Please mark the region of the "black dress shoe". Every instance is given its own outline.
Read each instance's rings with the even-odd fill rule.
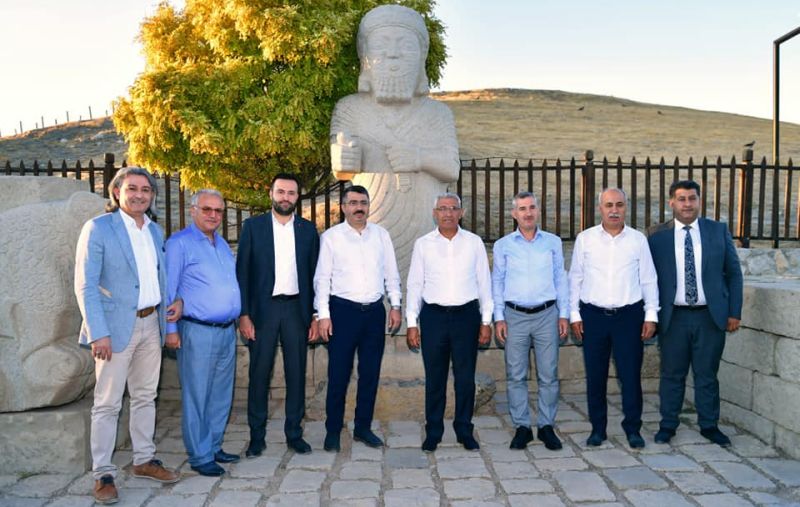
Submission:
[[[306,441],[301,438],[297,438],[287,442],[287,446],[298,454],[308,454],[312,452],[312,448]]]
[[[426,437],[422,445],[422,451],[429,453],[434,452],[437,448],[439,441],[434,439],[431,437]]]
[[[353,435],[353,440],[361,442],[370,447],[374,448],[378,448],[383,447],[384,444],[382,440],[371,431],[372,430],[366,429],[368,430],[354,430]]]
[[[471,435],[466,435],[461,437],[457,437],[457,441],[468,451],[477,451],[481,448],[479,444],[474,437],[470,434]]]
[[[645,447],[645,442],[639,432],[631,432],[626,435],[629,445],[633,449],[640,449]]]
[[[529,442],[530,442],[534,439],[532,430],[529,427],[521,426],[516,429],[515,434],[509,446],[510,449],[515,450],[524,450]]]
[[[240,461],[240,455],[228,453],[221,449],[214,455],[214,461],[218,463],[235,463]]]
[[[335,433],[327,432],[324,442],[324,450],[330,452],[339,452],[341,448],[340,443],[340,433]]]
[[[672,429],[660,428],[655,435],[654,439],[656,443],[661,444],[668,444],[675,435],[676,431]]]
[[[593,431],[587,439],[586,444],[588,446],[596,447],[601,445],[607,438],[607,434],[604,432],[595,432]]]
[[[553,451],[562,449],[562,443],[555,433],[552,425],[546,425],[538,429],[537,433],[537,437],[542,441],[547,449]]]
[[[701,429],[701,435],[712,442],[723,447],[731,447],[731,440],[725,434],[720,431],[718,427],[714,426],[706,429]]]
[[[222,476],[226,471],[221,467],[214,461],[209,462],[195,466],[191,466],[191,469],[197,472],[203,476],[213,477],[217,477]]]
[[[266,445],[264,441],[257,442],[255,441],[251,441],[248,446],[245,453],[246,458],[255,458],[261,456],[262,452],[266,449]]]

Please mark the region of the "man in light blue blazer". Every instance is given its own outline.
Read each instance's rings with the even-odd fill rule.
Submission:
[[[76,250],[75,291],[83,320],[79,341],[82,346],[90,347],[95,360],[96,381],[91,419],[91,448],[93,464],[95,502],[102,504],[116,503],[118,496],[114,481],[118,469],[111,460],[115,445],[118,419],[126,383],[130,396],[130,433],[133,446],[133,475],[167,483],[174,483],[180,478],[175,472],[168,470],[154,457],[155,399],[159,380],[161,353],[167,319],[174,320],[181,316],[181,302],[167,306],[163,230],[148,217],[155,200],[156,182],[152,175],[142,168],[130,167],[119,171],[110,183],[112,195],[106,207],[107,213],[88,221],[81,231]]]
[[[673,220],[650,228],[648,241],[657,273],[660,302],[658,326],[661,366],[661,376],[659,386],[661,422],[654,441],[667,444],[675,434],[684,398],[686,377],[691,365],[694,376],[695,403],[701,434],[712,442],[725,447],[731,444],[730,439],[718,429],[720,409],[719,386],[717,375],[727,332],[735,332],[740,324],[743,296],[743,278],[738,256],[726,224],[698,217],[701,207],[700,185],[690,179],[673,182],[669,191]]]

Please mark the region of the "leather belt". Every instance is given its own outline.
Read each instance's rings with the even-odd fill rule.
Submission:
[[[674,305],[674,308],[683,310],[694,311],[706,310],[709,307],[706,305],[696,305],[692,306],[686,305]]]
[[[289,295],[283,294],[279,294],[281,295],[274,295],[273,294],[272,299],[285,301],[295,300],[299,298],[299,294]]]
[[[330,301],[345,305],[354,308],[363,312],[365,312],[379,307],[383,307],[383,297],[373,302],[366,303],[362,303],[343,298],[337,296],[331,295],[330,297]]]
[[[514,304],[510,302],[506,302],[505,305],[513,310],[527,314],[533,314],[538,313],[556,304],[556,300],[549,300],[542,304],[534,307],[527,307]]]
[[[150,307],[145,308],[138,310],[137,309],[136,316],[139,318],[144,318],[150,315],[157,310],[157,306],[152,306]]]
[[[452,306],[448,306],[431,303],[428,303],[423,301],[425,305],[437,311],[442,312],[448,313],[459,312],[468,309],[472,307],[478,306],[479,303],[477,299],[468,302],[462,305]]]
[[[189,316],[185,315],[180,319],[193,323],[210,327],[221,328],[227,328],[234,324],[236,320],[232,320],[222,323],[212,322],[206,321]]]
[[[584,311],[584,309],[600,313],[606,316],[613,316],[618,314],[624,312],[638,308],[644,307],[644,302],[641,300],[637,302],[629,305],[613,308],[607,308],[601,307],[588,303],[581,301],[580,304],[580,309]]]

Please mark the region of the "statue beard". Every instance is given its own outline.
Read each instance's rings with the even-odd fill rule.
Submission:
[[[402,75],[373,75],[371,84],[373,94],[377,102],[382,103],[410,103],[413,97],[415,86],[415,80],[411,79],[413,77],[410,73]]]

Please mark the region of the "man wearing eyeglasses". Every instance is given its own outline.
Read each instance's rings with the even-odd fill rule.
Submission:
[[[361,186],[351,186],[343,193],[341,202],[346,221],[329,229],[322,235],[320,251],[314,282],[316,296],[315,305],[319,313],[319,331],[321,339],[328,342],[328,383],[326,403],[326,435],[324,443],[325,451],[339,452],[347,390],[352,372],[354,357],[358,352],[358,385],[354,424],[353,439],[373,448],[383,447],[383,442],[371,429],[385,342],[386,311],[383,303],[384,294],[388,294],[391,306],[388,325],[389,332],[396,332],[401,324],[400,305],[401,301],[400,280],[393,244],[387,230],[368,221],[370,203],[367,189]]]
[[[182,407],[182,435],[192,469],[203,476],[221,476],[225,471],[217,463],[233,463],[239,460],[239,455],[227,453],[222,449],[223,435],[231,408],[235,368],[236,331],[235,320],[240,314],[240,293],[236,277],[234,257],[227,243],[217,232],[224,214],[224,200],[217,190],[203,189],[193,194],[190,211],[193,223],[170,237],[166,244],[166,254],[168,297],[183,299],[184,311],[179,323],[167,323],[166,346],[177,350]]]
[[[459,227],[459,221],[463,214],[459,196],[452,193],[445,193],[437,197],[432,214],[438,228],[415,241],[407,284],[407,343],[410,349],[415,350],[421,347],[425,372],[425,402],[426,436],[421,449],[426,452],[434,452],[443,437],[448,371],[452,360],[455,395],[455,413],[453,425],[458,440],[467,450],[477,451],[480,447],[473,435],[472,415],[474,410],[475,386],[474,382],[478,345],[486,345],[490,342],[493,305],[490,271],[484,244],[480,237]]]

